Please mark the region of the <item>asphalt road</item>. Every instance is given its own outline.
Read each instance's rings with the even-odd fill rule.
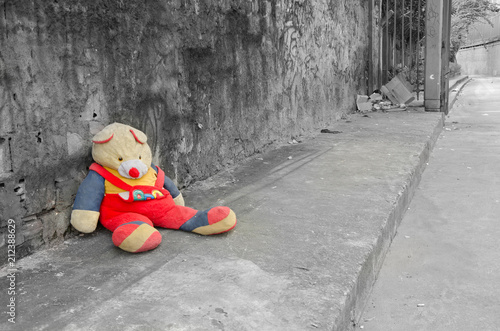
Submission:
[[[423,176],[421,183],[399,228],[367,304],[357,327],[366,331],[455,330],[500,330],[500,78],[473,77],[460,93],[446,120],[446,126],[435,147]]]

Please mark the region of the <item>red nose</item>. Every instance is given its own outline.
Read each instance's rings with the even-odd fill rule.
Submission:
[[[139,177],[140,173],[139,170],[134,167],[129,170],[129,175],[134,178],[135,178]]]

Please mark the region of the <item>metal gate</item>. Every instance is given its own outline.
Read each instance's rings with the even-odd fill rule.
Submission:
[[[417,99],[425,98],[425,104],[426,110],[447,112],[447,74],[449,66],[449,41],[451,0],[368,0],[373,14],[371,28],[369,32],[372,48],[369,57],[368,86],[370,90],[376,90],[398,75],[406,80],[412,87]]]

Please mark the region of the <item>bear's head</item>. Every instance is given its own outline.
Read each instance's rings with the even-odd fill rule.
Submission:
[[[137,179],[142,177],[147,173],[152,161],[152,157],[151,150],[147,143],[147,137],[143,132],[125,124],[114,123],[107,126],[93,137],[93,141],[92,154],[94,161],[101,165],[118,171],[120,175],[126,178]]]

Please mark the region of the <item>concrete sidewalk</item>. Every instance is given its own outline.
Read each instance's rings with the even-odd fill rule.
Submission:
[[[435,147],[421,182],[388,253],[361,321],[360,328],[366,331],[430,330],[434,331],[463,330],[500,330],[500,252],[498,248],[500,204],[500,177],[499,173],[500,153],[500,114],[499,109],[500,77],[479,77],[475,76],[461,93],[450,114],[446,119],[446,127]]]
[[[177,231],[161,230],[164,241],[155,251],[134,255],[121,251],[112,245],[109,232],[101,228],[96,233],[72,239],[57,247],[36,253],[16,263],[16,325],[9,324],[7,314],[1,314],[0,329],[15,330],[294,330],[349,330],[360,313],[397,226],[414,192],[433,146],[443,126],[442,114],[410,110],[353,115],[329,128],[342,133],[323,133],[297,144],[291,144],[254,158],[232,170],[196,184],[184,192],[187,204],[201,209],[218,204],[231,206],[238,216],[238,226],[231,232],[220,236],[206,237]],[[7,311],[8,270],[0,270],[1,309]]]

